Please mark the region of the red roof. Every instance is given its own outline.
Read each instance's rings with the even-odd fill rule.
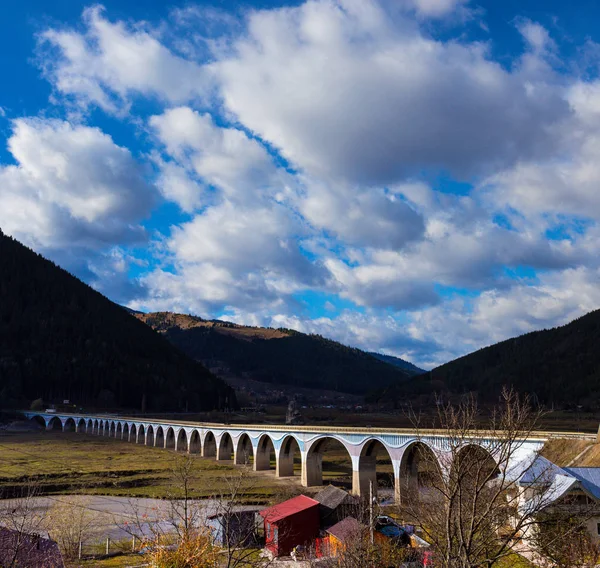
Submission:
[[[301,495],[296,497],[264,510],[258,513],[267,520],[272,523],[302,511],[319,505],[319,502],[311,498],[304,495]]]

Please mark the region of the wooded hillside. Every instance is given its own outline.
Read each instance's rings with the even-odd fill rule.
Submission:
[[[233,391],[201,365],[183,354],[162,337],[127,312],[76,278],[0,231],[0,404],[5,407],[27,404],[33,399],[42,398],[47,402],[69,399],[76,404],[90,407],[159,410],[203,410],[235,404]]]

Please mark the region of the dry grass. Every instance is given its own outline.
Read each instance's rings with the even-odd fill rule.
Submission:
[[[541,453],[545,457],[554,463],[562,467],[566,466],[587,448],[593,445],[597,447],[590,450],[582,457],[586,459],[590,456],[590,464],[586,461],[585,465],[600,465],[600,447],[587,440],[567,439],[557,439],[550,439],[545,445]],[[571,465],[584,465],[583,463],[574,463]],[[594,454],[593,458],[590,454]]]
[[[76,493],[159,498],[176,497],[171,480],[171,473],[176,454],[172,451],[135,444],[113,439],[82,434],[54,432],[33,433],[0,433],[0,482],[5,494],[32,480],[39,484],[41,491],[46,494]],[[240,470],[230,462],[217,462],[212,458],[197,457],[192,494],[196,498],[209,497],[226,489],[226,479]],[[274,462],[271,471],[259,474],[243,498],[249,504],[267,504],[298,485],[299,477],[292,479],[274,477]]]

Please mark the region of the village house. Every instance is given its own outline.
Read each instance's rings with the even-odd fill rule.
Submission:
[[[264,519],[265,548],[275,557],[288,555],[297,546],[301,546],[313,543],[318,536],[320,527],[319,508],[319,502],[307,496],[301,495],[259,512]]]
[[[336,524],[347,517],[357,515],[359,507],[359,499],[345,491],[332,485],[328,485],[313,497],[320,503],[319,510],[321,527],[326,528]]]

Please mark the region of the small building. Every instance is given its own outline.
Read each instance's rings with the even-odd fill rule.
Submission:
[[[254,546],[258,543],[256,520],[257,510],[241,510],[232,512],[215,514],[211,515],[207,518],[207,523],[210,528],[215,543],[221,546],[246,547]]]
[[[362,537],[368,528],[360,524],[358,520],[353,517],[346,517],[326,530],[328,537],[327,541],[328,555],[336,557],[345,550],[348,545],[353,541]]]
[[[307,496],[301,495],[259,512],[264,520],[265,548],[275,557],[288,555],[294,547],[310,544],[317,538],[319,531],[319,502]]]
[[[35,534],[23,534],[5,527],[0,527],[0,566],[11,566],[26,568],[65,568],[64,560],[56,542],[48,538]]]
[[[340,488],[329,485],[314,496],[314,499],[320,503],[319,509],[321,528],[325,529],[332,526],[346,518],[354,516],[357,514],[359,506],[359,499]]]

